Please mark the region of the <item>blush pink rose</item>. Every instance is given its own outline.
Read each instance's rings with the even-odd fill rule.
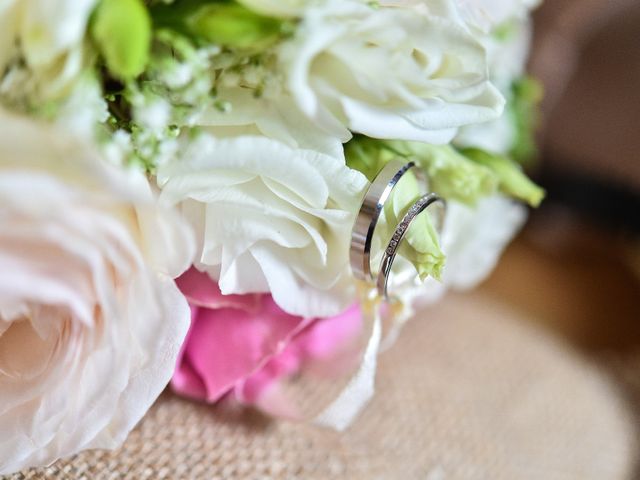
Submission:
[[[254,405],[272,414],[290,416],[286,400],[278,393],[278,382],[303,371],[322,376],[339,375],[352,368],[358,357],[362,318],[359,306],[355,305],[337,316],[326,318],[305,318],[285,313],[268,294],[222,295],[218,286],[207,274],[192,268],[176,281],[191,306],[191,325],[181,352],[171,383],[173,390],[185,396],[213,403],[228,395],[241,403]]]

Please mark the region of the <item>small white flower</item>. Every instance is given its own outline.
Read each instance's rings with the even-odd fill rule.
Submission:
[[[122,166],[126,163],[126,159],[132,155],[133,151],[132,139],[130,133],[126,132],[123,130],[116,130],[111,136],[109,140],[102,145],[101,149],[106,161],[117,166]]]
[[[204,134],[182,147],[180,158],[158,168],[158,183],[162,190],[160,198],[172,204],[180,204],[185,215],[195,228],[199,243],[199,256],[194,265],[218,280],[223,293],[271,292],[276,302],[287,312],[307,316],[328,316],[340,313],[355,297],[348,264],[348,253],[352,226],[366,180],[363,175],[346,167],[343,160],[313,150],[297,149],[267,137],[246,135],[220,139]]]
[[[56,111],[55,124],[61,128],[78,137],[90,140],[95,138],[97,128],[107,120],[109,115],[107,105],[103,97],[103,93],[98,79],[89,72],[79,78],[72,92],[61,102],[60,102]]]
[[[489,81],[484,49],[457,14],[452,1],[426,0],[422,8],[370,7],[361,2],[350,0],[338,0],[308,9],[294,39],[285,43],[280,52],[281,65],[290,91],[301,110],[316,123],[343,141],[350,137],[348,129],[373,137],[424,141],[432,143],[448,143],[460,126],[486,121],[499,117],[505,101]]]
[[[104,162],[93,150],[46,127],[0,113],[0,330],[0,473],[10,473],[30,466],[44,465],[87,448],[116,448],[153,403],[172,375],[177,355],[189,323],[189,307],[173,281],[191,263],[193,251],[191,231],[174,212],[159,208],[143,175],[128,173]]]
[[[172,111],[170,103],[162,98],[155,95],[150,95],[138,94],[133,96],[132,100],[133,106],[134,119],[139,126],[150,132],[157,133],[166,129],[170,123]]]

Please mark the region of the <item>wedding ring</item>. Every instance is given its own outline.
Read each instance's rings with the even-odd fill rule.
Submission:
[[[442,232],[446,202],[440,197],[433,193],[428,193],[416,201],[408,210],[401,221],[397,226],[391,239],[387,247],[384,252],[377,278],[376,284],[378,292],[383,298],[388,299],[387,285],[393,264],[398,250],[407,232],[415,218],[430,207],[435,208],[436,218],[436,223],[435,227],[438,232]]]
[[[413,169],[415,163],[411,162],[406,163],[400,160],[392,160],[381,170],[370,185],[365,195],[352,231],[350,251],[350,262],[354,276],[361,280],[374,282],[375,278],[371,271],[371,245],[375,229],[382,210],[393,189],[402,177],[408,170],[412,169],[420,181],[424,184],[424,177],[418,168]]]

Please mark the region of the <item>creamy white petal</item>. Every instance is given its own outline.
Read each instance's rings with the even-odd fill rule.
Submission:
[[[162,190],[161,198],[171,204],[180,204],[200,236],[201,250],[196,266],[218,280],[223,293],[271,292],[279,305],[288,312],[308,316],[329,315],[337,313],[352,301],[354,293],[349,275],[348,256],[351,229],[366,181],[363,175],[346,167],[343,160],[317,151],[297,148],[264,136],[244,136],[216,138],[204,133],[197,141],[185,145],[180,159],[158,168],[158,182]]]
[[[69,138],[54,129],[0,112],[0,204],[0,295],[0,473],[9,473],[26,467],[46,464],[86,448],[116,448],[166,385],[172,373],[180,346],[189,324],[189,307],[171,278],[190,266],[193,258],[193,240],[190,229],[175,213],[159,206],[147,182],[139,173],[122,171],[105,163],[90,147]]]
[[[292,98],[284,94],[279,94],[274,96],[266,95],[260,98],[256,98],[253,90],[237,87],[220,88],[217,94],[218,98],[228,103],[231,108],[227,111],[223,111],[213,108],[209,108],[195,118],[193,122],[217,137],[225,137],[236,136],[240,134],[251,135],[261,135],[278,140],[294,148],[310,149],[338,157],[342,156],[342,142],[348,140],[351,134],[344,132],[342,136],[334,136],[322,131],[300,111]]]
[[[374,8],[354,0],[328,1],[320,6],[308,9],[294,39],[284,44],[279,53],[281,66],[287,80],[288,89],[301,111],[326,131],[342,139],[352,130],[372,137],[428,141],[432,143],[448,143],[459,127],[497,118],[502,112],[505,100],[489,81],[485,51],[461,18],[452,2],[444,0],[424,0],[422,9],[385,6]]]
[[[33,66],[48,65],[57,57],[67,51],[72,49],[83,41],[91,11],[95,6],[98,0],[17,0],[22,6],[20,40],[27,62]]]

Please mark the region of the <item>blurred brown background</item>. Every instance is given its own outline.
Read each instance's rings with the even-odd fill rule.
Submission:
[[[629,406],[636,412],[636,429],[640,431],[640,81],[640,2],[632,0],[547,0],[535,14],[534,48],[530,63],[532,74],[542,80],[545,88],[540,136],[541,155],[533,176],[549,191],[547,199],[539,210],[534,212],[525,230],[507,251],[497,270],[483,288],[484,292],[532,313],[527,317],[543,325],[576,348],[589,359],[605,367],[627,397]],[[640,455],[638,451],[637,475],[640,479]]]

